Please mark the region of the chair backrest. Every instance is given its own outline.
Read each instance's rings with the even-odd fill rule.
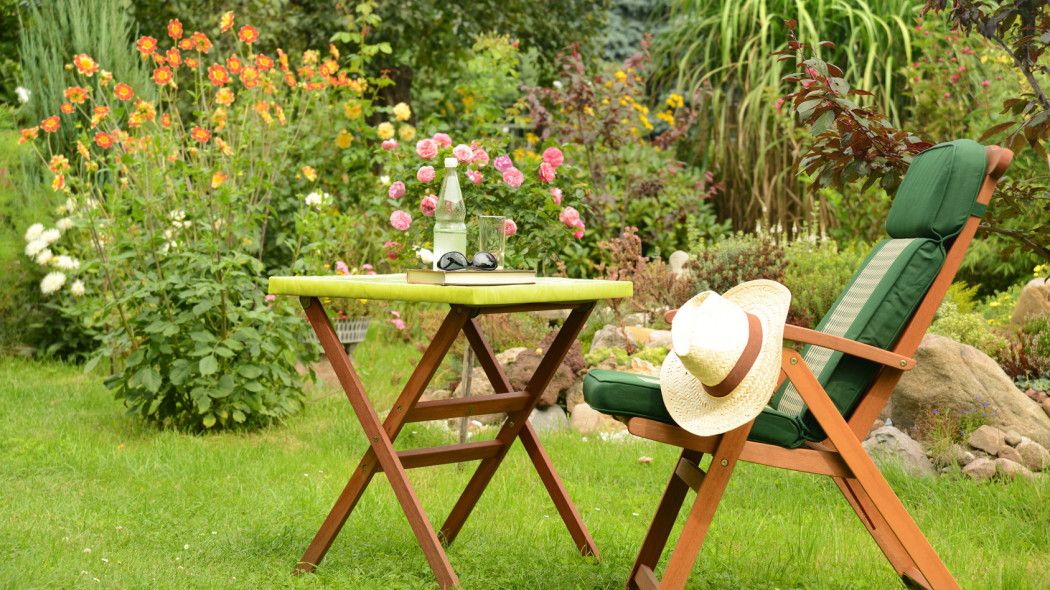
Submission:
[[[888,350],[901,338],[905,329],[925,332],[932,315],[918,326],[912,320],[945,265],[948,247],[973,216],[981,218],[987,205],[976,202],[988,172],[988,158],[985,147],[970,140],[957,140],[930,148],[915,157],[892,204],[885,227],[890,237],[878,243],[857,271],[842,294],[815,329]],[[848,417],[864,396],[880,366],[875,363],[823,348],[810,346],[803,351],[804,359],[841,413]],[[824,434],[807,409],[795,387],[786,381],[769,402],[772,407],[785,414],[800,417],[806,439],[814,441],[824,440]],[[972,229],[959,246],[964,250],[972,237]],[[940,290],[933,305],[939,304],[944,291]]]

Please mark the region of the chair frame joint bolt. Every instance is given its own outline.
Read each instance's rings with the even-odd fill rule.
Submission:
[[[727,459],[722,459],[720,463],[724,467],[728,466],[729,462]]]
[[[790,362],[791,365],[796,365],[798,362],[798,358],[796,357],[792,357],[789,362]]]

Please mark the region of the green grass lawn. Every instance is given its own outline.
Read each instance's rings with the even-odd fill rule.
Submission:
[[[316,574],[298,576],[291,573],[366,446],[350,406],[340,394],[323,396],[289,422],[259,432],[195,436],[148,428],[127,416],[100,384],[100,378],[60,364],[0,357],[0,588],[143,587],[437,588],[385,478],[376,477]],[[674,449],[646,441],[614,442],[561,433],[543,439],[601,552],[603,560],[579,556],[520,445],[512,451],[448,555],[465,588],[621,588],[676,456]],[[741,463],[729,487],[690,583],[690,588],[824,588],[879,589],[899,587],[893,572],[828,479]],[[917,481],[891,473],[889,480],[964,588],[1050,588],[1050,486],[1046,482],[979,485],[957,477]],[[412,471],[409,476],[435,526],[439,526],[472,472],[446,466]],[[395,349],[368,342],[358,355],[376,363],[362,378],[382,402],[395,394],[394,378],[407,376],[414,356],[406,346]],[[398,442],[400,448],[439,443],[453,437],[440,429],[410,424]],[[649,466],[636,461],[642,454],[654,458]]]

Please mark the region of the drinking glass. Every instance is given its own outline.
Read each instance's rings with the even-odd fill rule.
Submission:
[[[502,269],[504,265],[504,257],[506,237],[505,230],[506,216],[478,216],[479,236],[478,250],[491,252],[497,258],[497,269]]]

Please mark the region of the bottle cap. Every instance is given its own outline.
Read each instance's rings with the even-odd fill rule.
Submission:
[[[445,158],[444,163],[445,167],[457,167],[458,163],[458,162],[457,158],[453,157],[447,157],[449,158]]]

